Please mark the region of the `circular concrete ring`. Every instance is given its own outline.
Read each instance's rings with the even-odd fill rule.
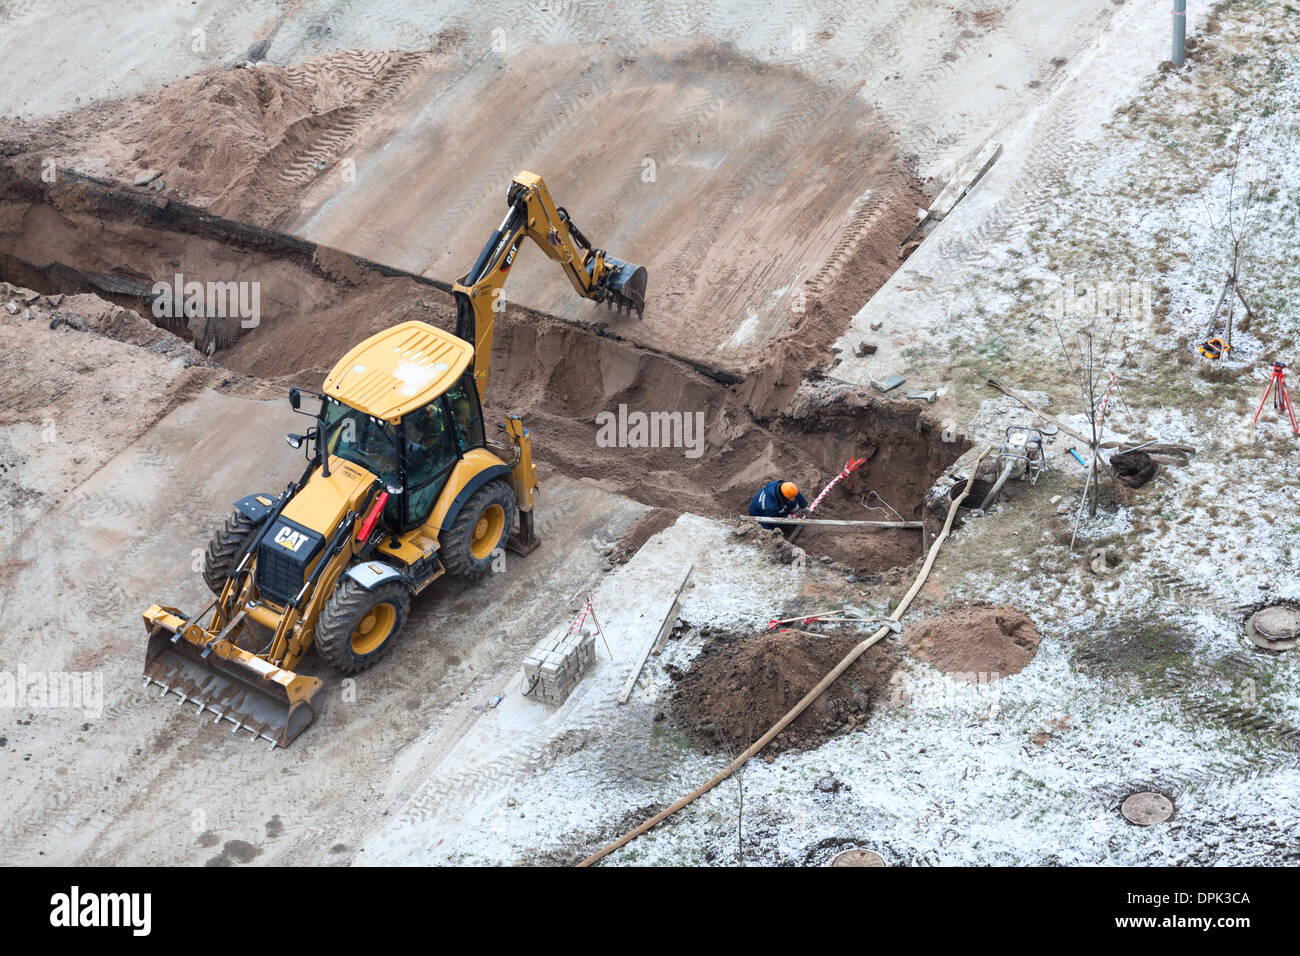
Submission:
[[[1143,791],[1131,794],[1121,804],[1121,813],[1130,823],[1140,826],[1146,826],[1165,822],[1173,816],[1174,804],[1170,798],[1158,792]]]
[[[835,867],[858,866],[869,866],[882,867],[886,865],[882,857],[874,852],[863,849],[852,849],[837,855],[829,865]]]
[[[1245,627],[1247,636],[1256,646],[1269,650],[1288,650],[1300,645],[1300,610],[1286,605],[1273,605],[1259,610],[1248,619]]]

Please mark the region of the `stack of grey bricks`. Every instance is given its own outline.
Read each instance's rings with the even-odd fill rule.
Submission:
[[[552,706],[559,706],[567,699],[587,669],[595,663],[595,635],[584,626],[573,633],[562,630],[554,632],[536,646],[524,661],[525,686],[529,688],[528,694]]]

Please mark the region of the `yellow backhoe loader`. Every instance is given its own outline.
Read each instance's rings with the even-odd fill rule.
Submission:
[[[538,545],[532,516],[537,483],[529,432],[516,416],[507,416],[494,436],[484,429],[482,404],[487,388],[495,304],[523,238],[529,237],[562,266],[581,296],[642,313],[647,272],[592,248],[562,207],[555,206],[541,177],[523,171],[508,189],[509,210],[469,272],[452,287],[458,309],[456,336],[419,321],[400,323],[361,342],[337,362],[319,394],[290,389],[291,409],[315,419],[304,435],[288,434],[289,445],[306,451],[307,469],[278,496],[254,493],[238,501],[207,549],[203,578],[215,597],[193,617],[173,607],[154,605],[142,614],[148,632],[144,683],[233,725],[233,730],[285,747],[315,719],[322,680],[294,671],[313,643],[322,657],[342,673],[354,673],[374,664],[392,647],[406,619],[411,599],[444,574],[473,579],[489,571],[504,546],[525,554]],[[319,402],[314,413],[302,409],[304,394]]]

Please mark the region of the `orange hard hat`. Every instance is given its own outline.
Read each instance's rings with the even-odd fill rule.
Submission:
[[[788,500],[793,500],[798,496],[799,492],[797,486],[792,481],[786,481],[781,484],[780,489],[782,496]]]

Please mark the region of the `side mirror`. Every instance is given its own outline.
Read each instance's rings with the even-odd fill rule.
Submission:
[[[295,386],[290,388],[288,397],[291,407],[296,411],[300,409],[301,401],[301,394],[299,389]],[[294,447],[298,447],[296,444]]]
[[[290,433],[286,435],[286,441],[289,446],[296,449],[301,448],[303,440],[303,436],[295,433]]]

